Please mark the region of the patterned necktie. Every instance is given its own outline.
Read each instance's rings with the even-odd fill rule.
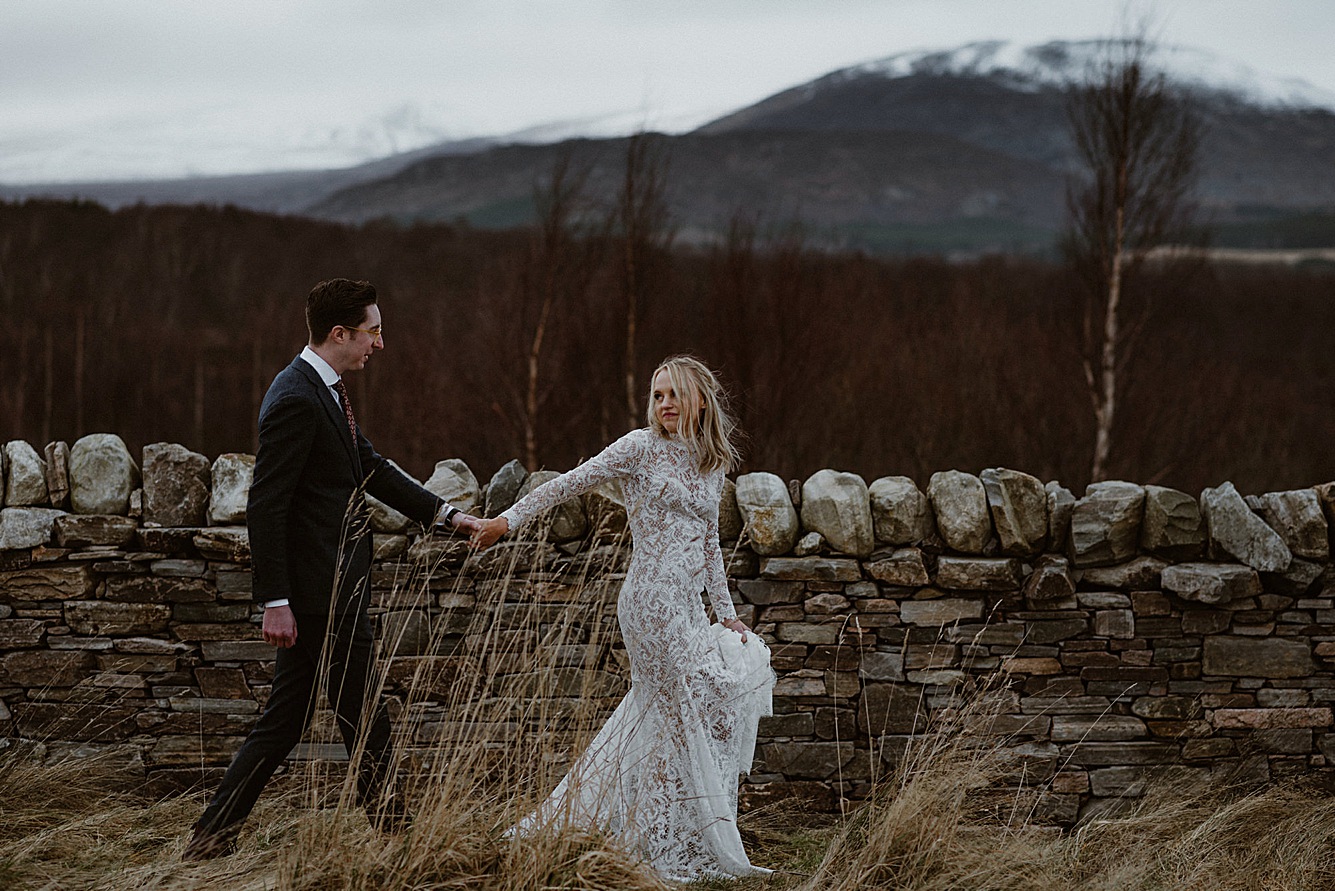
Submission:
[[[333,389],[338,393],[340,404],[344,411],[353,440],[354,444],[357,442],[357,427],[346,386],[341,378],[333,384]]]

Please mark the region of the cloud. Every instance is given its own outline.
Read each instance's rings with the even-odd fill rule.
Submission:
[[[196,153],[220,139],[219,149],[183,160],[206,167],[264,155],[265,145],[296,154],[292,146],[323,130],[342,135],[345,159],[380,142],[421,134],[494,135],[564,120],[640,117],[645,122],[696,120],[741,106],[831,70],[907,50],[996,38],[1026,41],[1097,36],[1116,26],[1123,0],[741,0],[379,0],[230,0],[226,4],[155,0],[6,0],[0,9],[0,118],[6,121],[5,146],[75,139],[83,148],[60,156],[96,161],[96,138],[112,139],[105,152],[133,161],[135,130],[141,131],[145,156],[171,155],[167,135],[185,134],[180,153]],[[1174,0],[1163,17],[1164,39],[1215,50],[1277,75],[1300,76],[1335,91],[1335,63],[1326,42],[1335,29],[1335,5],[1325,0],[1270,0],[1265,23],[1258,22],[1255,3],[1236,0]],[[396,114],[417,115],[417,124],[366,140],[348,137]]]

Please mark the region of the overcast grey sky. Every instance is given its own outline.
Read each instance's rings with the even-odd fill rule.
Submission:
[[[0,182],[341,165],[446,138],[502,134],[553,123],[580,121],[592,133],[638,125],[678,131],[831,70],[909,50],[953,47],[974,40],[1003,39],[1030,43],[1111,35],[1124,19],[1125,0],[375,0],[2,0],[0,15]],[[1300,78],[1335,94],[1335,3],[1330,0],[1164,0],[1131,3],[1133,15],[1152,14],[1158,39],[1205,49],[1272,75]]]

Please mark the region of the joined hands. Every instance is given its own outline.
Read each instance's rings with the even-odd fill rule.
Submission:
[[[458,531],[471,535],[479,529],[483,521],[476,517],[461,512],[454,517],[454,528]]]
[[[473,535],[481,526],[483,520],[462,512],[454,512],[448,521],[439,520],[426,531],[430,533],[448,534],[453,533],[469,536]]]
[[[503,517],[481,520],[476,520],[477,526],[475,527],[469,542],[470,548],[485,549],[493,544],[509,531],[508,521]]]
[[[486,519],[459,512],[452,514],[448,525],[439,522],[435,528],[440,529],[450,528],[455,531],[469,536],[469,547],[477,549],[486,549],[509,531],[508,521],[501,517]]]

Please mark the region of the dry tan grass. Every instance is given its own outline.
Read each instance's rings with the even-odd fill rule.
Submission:
[[[994,781],[1013,767],[1002,740],[974,736],[967,728],[978,725],[996,701],[983,692],[918,740],[897,773],[880,784],[874,797],[832,832],[824,858],[809,878],[791,887],[802,890],[880,888],[914,891],[1051,891],[1055,888],[1088,891],[1328,891],[1335,888],[1335,800],[1316,790],[1293,784],[1249,791],[1231,785],[1224,777],[1207,785],[1170,780],[1150,785],[1146,795],[1089,817],[1070,832],[1036,824],[1025,810],[1026,789],[1011,795],[1011,807],[998,808]]]
[[[666,887],[651,872],[608,839],[586,834],[545,832],[519,839],[506,838],[503,831],[545,795],[620,695],[603,670],[619,661],[611,607],[616,585],[592,584],[608,570],[594,559],[576,563],[565,575],[527,583],[515,571],[524,550],[496,554],[478,591],[478,611],[505,610],[505,623],[481,618],[468,627],[474,646],[445,679],[423,672],[410,683],[399,732],[420,744],[424,714],[447,715],[426,753],[405,758],[405,792],[418,818],[401,836],[376,833],[355,806],[352,784],[327,764],[300,761],[265,795],[246,826],[237,855],[198,865],[178,859],[205,799],[199,794],[148,801],[136,796],[114,759],[41,757],[19,745],[0,750],[0,889],[26,891],[223,889],[301,891],[433,889],[644,891]],[[946,714],[942,723],[916,740],[896,773],[883,779],[873,799],[842,819],[810,814],[797,804],[778,804],[742,815],[741,829],[753,862],[777,869],[774,877],[700,883],[700,889],[811,891],[876,888],[916,891],[1111,891],[1123,889],[1205,891],[1322,891],[1335,888],[1335,801],[1291,786],[1247,794],[1226,788],[1167,787],[1065,833],[1034,824],[1023,793],[999,809],[990,784],[1013,767],[1003,741],[975,732],[998,701],[983,690]],[[421,599],[426,572],[405,579],[403,603]],[[325,724],[314,729],[316,738],[331,738]],[[568,696],[551,698],[559,682]]]
[[[977,796],[1006,764],[1002,750],[955,734],[927,735],[899,775],[886,779],[875,799],[833,824],[813,819],[798,808],[773,807],[743,816],[743,831],[754,861],[780,869],[773,878],[701,883],[702,888],[742,891],[880,888],[919,891],[1018,891],[1155,889],[1196,891],[1317,891],[1335,887],[1335,801],[1293,785],[1246,794],[1226,788],[1162,788],[1121,810],[1062,833],[1034,824],[1022,813],[1001,821]],[[238,855],[204,864],[182,864],[178,857],[203,800],[195,795],[145,802],[115,787],[116,769],[83,759],[44,764],[13,753],[0,759],[0,887],[18,889],[276,889],[310,891],[341,889],[662,889],[663,885],[631,857],[598,836],[548,833],[517,840],[502,839],[501,831],[539,792],[495,784],[494,758],[456,759],[451,769],[414,791],[419,817],[407,834],[392,837],[375,833],[338,788],[335,803],[317,808],[321,791],[302,779],[265,798],[247,825]]]
[[[376,833],[352,804],[350,783],[322,788],[330,771],[314,764],[296,768],[302,776],[286,778],[277,792],[265,796],[248,822],[237,855],[197,865],[179,861],[191,825],[203,808],[203,796],[192,795],[147,802],[126,791],[113,791],[121,784],[113,766],[86,759],[43,761],[18,752],[0,756],[0,889],[186,889],[191,888],[318,889],[453,888],[540,889],[659,889],[664,887],[633,858],[593,835],[547,833],[516,840],[501,839],[502,831],[538,790],[493,785],[496,767],[491,748],[468,744],[450,760],[450,767],[409,793],[418,814],[412,827],[399,836]]]
[[[743,833],[754,861],[780,869],[773,878],[700,883],[701,888],[741,891],[879,888],[919,891],[1051,891],[1056,887],[1088,891],[1216,891],[1324,891],[1335,886],[1335,801],[1294,785],[1247,793],[1225,787],[1168,787],[1066,833],[1035,825],[1022,812],[1001,820],[978,793],[1008,764],[1001,746],[948,731],[925,735],[900,772],[883,783],[875,799],[838,821],[822,821],[794,806],[773,806],[743,816]],[[495,760],[473,745],[465,756],[414,793],[419,819],[402,837],[375,834],[339,788],[333,805],[317,807],[316,771],[263,800],[244,832],[239,854],[206,864],[183,864],[177,859],[202,800],[194,795],[146,803],[118,790],[115,766],[82,759],[43,764],[12,752],[0,759],[0,887],[19,889],[274,889],[313,891],[340,889],[662,889],[663,885],[632,858],[597,836],[547,833],[517,840],[502,839],[501,830],[540,792],[495,784]]]

